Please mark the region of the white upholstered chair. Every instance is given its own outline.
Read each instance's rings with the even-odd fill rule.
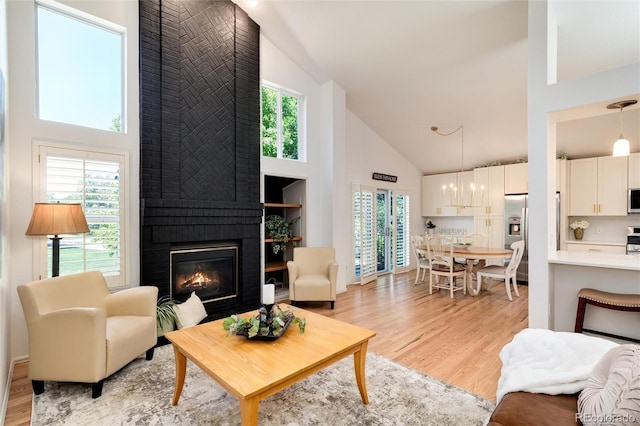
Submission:
[[[299,301],[329,301],[333,310],[336,298],[336,286],[338,265],[335,261],[335,249],[331,247],[294,247],[293,252],[293,260],[287,262],[288,273],[289,277],[289,297],[292,305]]]
[[[153,349],[157,342],[156,307],[158,288],[153,286],[141,286],[111,294],[101,272],[92,271],[46,279],[18,285],[17,290],[23,309],[29,334],[29,356],[28,375],[36,395],[44,392],[44,381],[75,382],[92,384],[92,397],[97,398],[102,394],[103,379],[122,368],[131,361],[146,352],[147,361],[153,357]]]
[[[427,243],[430,268],[429,294],[432,294],[432,288],[449,290],[451,299],[455,292],[461,290],[466,294],[466,270],[465,266],[454,262],[453,253],[453,243],[451,239],[443,236],[438,235],[427,237]],[[456,279],[462,277],[462,286],[457,285]],[[446,277],[446,281],[440,283],[439,277]],[[434,276],[437,278],[434,283]]]
[[[428,257],[426,250],[419,249],[419,247],[425,245],[423,236],[411,236],[411,244],[412,250],[416,264],[416,276],[414,284],[418,284],[417,283],[421,272],[421,282],[424,282],[424,279],[427,272],[430,269]]]
[[[511,249],[513,250],[511,258],[507,266],[501,266],[493,265],[485,267],[477,271],[477,292],[479,292],[484,278],[489,278],[490,281],[487,287],[487,291],[490,287],[493,279],[499,279],[504,281],[506,291],[509,301],[512,301],[512,297],[510,287],[511,284],[518,298],[520,296],[518,290],[516,276],[517,270],[522,258],[525,246],[525,240],[521,240],[511,244]]]

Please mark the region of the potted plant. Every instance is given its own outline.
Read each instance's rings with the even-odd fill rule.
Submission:
[[[582,221],[575,221],[570,224],[570,228],[574,231],[574,236],[576,240],[582,240],[584,233],[584,229],[588,228],[589,226],[589,222],[585,220],[580,220]]]
[[[429,234],[433,234],[436,227],[436,225],[430,220],[429,219],[426,223],[427,233]]]
[[[177,315],[173,307],[177,304],[167,296],[164,296],[158,299],[156,311],[157,327],[157,337],[163,336],[167,332],[173,331],[175,328]]]
[[[281,251],[286,251],[286,245],[293,236],[291,225],[299,219],[299,216],[288,223],[282,216],[276,215],[269,215],[265,222],[266,232],[268,237],[273,239],[272,248],[273,253],[277,254]]]

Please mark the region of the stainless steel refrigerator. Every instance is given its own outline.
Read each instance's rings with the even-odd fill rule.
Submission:
[[[505,248],[510,249],[512,243],[525,239],[525,247],[523,256],[516,275],[517,281],[523,281],[528,282],[528,235],[529,237],[528,228],[529,223],[528,218],[528,194],[509,194],[505,196]],[[556,230],[556,249],[559,249],[560,203],[560,194],[556,192],[556,218],[555,222]]]

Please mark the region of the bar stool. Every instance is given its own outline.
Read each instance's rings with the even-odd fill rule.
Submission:
[[[584,328],[583,326],[586,308],[588,304],[603,308],[621,311],[640,312],[640,295],[636,294],[627,294],[611,293],[594,289],[584,288],[578,292],[578,304],[575,327],[574,331],[577,333],[586,332],[629,341],[637,343],[640,343],[639,339],[617,335],[609,333]]]

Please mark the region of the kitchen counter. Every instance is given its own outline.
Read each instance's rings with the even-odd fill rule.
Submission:
[[[640,271],[640,256],[636,256],[608,253],[586,252],[558,251],[554,253],[550,253],[548,260],[550,263],[568,265],[601,268],[620,269],[634,271]]]
[[[589,241],[583,240],[566,240],[565,243],[572,244],[596,245],[609,246],[626,247],[626,243],[612,242]]]
[[[552,330],[572,332],[574,328],[578,301],[577,295],[581,288],[590,288],[615,293],[640,294],[640,256],[600,252],[558,251],[549,255],[548,260],[551,269],[550,286],[552,305],[550,310]],[[585,327],[615,334],[630,336],[640,339],[640,315],[627,312],[588,308],[585,323]]]

